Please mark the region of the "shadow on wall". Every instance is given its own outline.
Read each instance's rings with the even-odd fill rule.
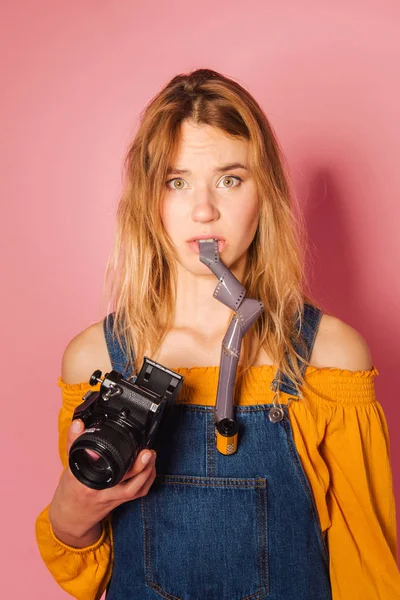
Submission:
[[[308,194],[304,211],[310,244],[309,253],[311,262],[308,266],[310,273],[310,280],[315,292],[323,307],[328,311],[338,316],[336,311],[354,314],[357,298],[357,266],[358,261],[357,250],[354,245],[351,231],[352,227],[346,216],[344,208],[344,193],[330,171],[321,169],[312,174],[309,180]]]

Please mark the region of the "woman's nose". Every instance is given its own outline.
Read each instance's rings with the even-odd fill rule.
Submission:
[[[206,222],[213,221],[218,219],[220,215],[219,211],[212,193],[209,190],[205,189],[197,192],[196,191],[196,195],[192,213],[192,219],[196,222]]]

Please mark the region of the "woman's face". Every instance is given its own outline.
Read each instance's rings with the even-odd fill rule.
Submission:
[[[161,205],[161,215],[164,227],[176,250],[178,261],[185,269],[195,274],[210,274],[208,268],[200,262],[197,239],[201,238],[218,238],[221,258],[229,268],[244,266],[247,251],[254,237],[258,223],[258,190],[248,164],[249,141],[231,138],[219,129],[208,125],[196,125],[190,121],[183,121],[181,131],[181,140],[176,163],[170,166],[170,173],[167,179]]]

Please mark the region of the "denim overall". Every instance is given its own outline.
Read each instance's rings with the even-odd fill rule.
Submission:
[[[229,456],[221,455],[216,449],[213,420],[213,407],[199,405],[177,404],[165,410],[154,448],[157,452],[156,479],[146,497],[122,504],[113,511],[112,522],[114,541],[114,565],[106,600],[262,600],[331,600],[328,552],[311,490],[293,440],[288,405],[281,404],[282,412],[271,404],[262,404],[234,407],[239,427],[239,440],[237,452]],[[126,377],[124,348],[111,335],[113,314],[104,319],[104,329],[112,366]],[[306,343],[309,359],[322,314],[319,310],[306,304],[301,333]],[[279,370],[271,386],[294,396],[298,395],[288,379]]]

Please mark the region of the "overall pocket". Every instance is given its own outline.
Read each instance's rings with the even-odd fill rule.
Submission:
[[[228,478],[158,475],[148,495],[141,499],[142,504],[144,533],[144,553],[146,585],[163,597],[172,600],[260,600],[268,597],[267,508],[267,481],[263,478]]]

